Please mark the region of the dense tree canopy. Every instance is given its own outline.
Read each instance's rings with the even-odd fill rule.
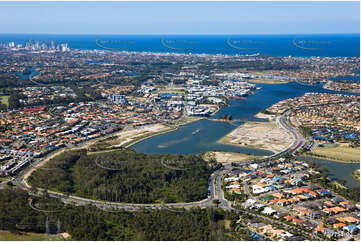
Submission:
[[[188,202],[201,200],[207,197],[207,185],[209,176],[215,168],[210,167],[199,155],[150,155],[140,154],[127,149],[90,154],[84,150],[72,151],[66,152],[52,159],[45,167],[54,169],[39,169],[33,173],[29,180],[31,184],[37,187],[49,188],[58,191],[101,200],[135,203],[178,202]]]
[[[44,233],[46,230],[46,222],[48,219],[48,232],[52,233],[63,232],[69,232],[72,240],[228,240],[226,234],[228,232],[224,225],[224,220],[237,220],[237,214],[213,209],[194,209],[177,212],[166,210],[144,210],[133,212],[122,211],[116,212],[108,212],[89,206],[83,207],[79,207],[68,205],[59,206],[55,212],[43,212],[32,209],[29,205],[29,197],[27,193],[21,190],[0,190],[0,229],[3,230],[37,232]],[[30,198],[38,201],[33,203],[36,207],[55,202],[52,199],[44,197],[42,198]]]

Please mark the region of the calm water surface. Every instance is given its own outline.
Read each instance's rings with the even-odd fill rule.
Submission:
[[[359,187],[360,185],[359,181],[358,181],[352,177],[352,172],[357,169],[360,169],[360,164],[358,163],[345,163],[337,162],[330,160],[320,159],[312,157],[298,157],[300,160],[305,161],[309,161],[313,162],[317,164],[320,164],[321,168],[327,168],[329,177],[339,179],[343,179],[346,181],[346,185],[350,187]]]
[[[169,36],[161,35],[57,35],[35,34],[0,34],[0,42],[8,43],[14,41],[16,45],[21,44],[24,46],[31,38],[32,44],[36,41],[49,45],[53,39],[56,45],[62,43],[68,43],[71,49],[96,49],[104,50],[96,44],[96,40],[104,47],[122,51],[149,52],[162,52],[189,53],[200,54],[204,53],[209,54],[220,54],[237,55],[254,54],[258,53],[275,56],[294,56],[307,57],[314,56],[343,57],[360,56],[360,38],[359,34],[328,34],[296,35],[167,35]],[[309,50],[302,48],[303,47],[310,47],[315,49]],[[296,46],[303,45],[300,47]]]
[[[321,84],[312,86],[303,85],[292,82],[285,84],[257,84],[261,89],[257,90],[255,94],[250,96],[245,100],[230,100],[230,105],[223,108],[215,115],[210,119],[216,119],[225,114],[231,114],[236,121],[232,124],[223,122],[219,122],[207,120],[202,120],[179,127],[177,130],[167,133],[152,137],[130,146],[137,151],[149,154],[155,154],[153,153],[164,154],[169,153],[196,154],[208,151],[218,150],[220,151],[237,152],[261,156],[273,154],[272,152],[264,150],[227,145],[217,143],[218,140],[244,122],[249,120],[256,121],[262,121],[253,116],[276,102],[289,98],[300,96],[307,92],[316,92],[341,93],[323,89]]]
[[[150,154],[174,154],[178,153],[185,154],[197,154],[213,150],[244,153],[259,156],[269,155],[273,153],[265,150],[227,145],[217,143],[218,140],[241,124],[249,120],[261,120],[254,117],[254,115],[277,102],[289,98],[300,96],[308,92],[333,93],[348,94],[344,93],[323,89],[321,84],[309,86],[292,82],[285,84],[257,84],[261,89],[257,90],[255,94],[250,96],[245,100],[231,100],[229,106],[221,109],[212,119],[216,119],[225,114],[230,114],[238,121],[233,124],[208,120],[202,120],[185,125],[180,127],[174,131],[149,138],[133,145],[132,148],[139,152]],[[331,177],[346,180],[348,186],[358,186],[359,182],[353,179],[351,175],[354,170],[359,168],[359,164],[343,163],[311,158],[301,158],[304,159],[312,159],[317,163],[328,168]]]

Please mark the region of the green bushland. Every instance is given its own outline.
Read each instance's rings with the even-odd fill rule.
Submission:
[[[9,96],[0,96],[2,99],[1,98],[1,102],[4,106],[5,104],[7,108],[9,105]]]
[[[352,173],[353,178],[354,176],[354,179],[359,180],[360,180],[360,169],[356,169],[358,170],[354,170]]]
[[[65,152],[55,157],[42,167],[47,168],[58,168],[56,169],[39,169],[33,172],[29,179],[29,183],[33,186],[94,199],[118,202],[137,203],[186,202],[198,201],[207,198],[207,183],[210,175],[217,167],[216,163],[211,164],[204,161],[201,155],[149,155],[138,153],[129,149],[123,149],[121,150],[111,151],[92,154],[87,154],[86,150],[75,150]]]
[[[229,220],[234,221],[238,219],[237,213],[224,211],[220,209],[204,209],[196,208],[188,210],[178,210],[179,212],[164,210],[140,210],[136,212],[128,212],[123,210],[116,212],[108,212],[97,208],[93,206],[79,206],[65,205],[55,213],[46,213],[33,210],[28,204],[28,200],[29,196],[26,192],[19,189],[5,189],[0,191],[0,230],[11,231],[14,235],[23,232],[45,233],[45,223],[47,216],[49,221],[49,229],[51,234],[56,233],[58,229],[57,222],[59,220],[61,224],[59,232],[68,232],[71,236],[71,240],[153,240],[157,241],[164,240],[190,240],[194,241],[201,240],[229,240],[226,234],[230,232],[224,225],[223,220]],[[46,203],[49,198],[45,195],[42,199]]]

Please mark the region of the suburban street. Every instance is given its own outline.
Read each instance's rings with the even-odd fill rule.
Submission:
[[[222,183],[223,177],[226,173],[230,172],[232,168],[230,164],[226,164],[211,175],[208,183],[209,193],[208,197],[201,201],[186,203],[139,204],[131,203],[124,203],[103,201],[90,199],[74,196],[70,196],[52,191],[48,191],[50,196],[61,200],[65,203],[71,203],[79,206],[90,205],[90,204],[104,209],[119,209],[134,210],[142,208],[160,209],[161,208],[176,209],[183,208],[188,209],[194,207],[217,207],[228,210],[232,209],[230,202],[225,199],[222,188]],[[288,124],[287,117],[291,111],[286,111],[279,119],[279,124],[294,135],[295,140],[288,148],[283,151],[269,157],[272,158],[281,156],[287,153],[293,153],[304,144],[304,140],[301,134],[294,128]],[[19,188],[30,192],[31,186],[27,183],[26,178],[36,169],[39,164],[45,160],[45,158],[33,163],[33,165],[26,168],[16,175],[13,181]],[[252,163],[252,161],[245,161],[240,164],[245,165]],[[84,148],[87,144],[80,144],[80,148]],[[249,194],[247,185],[245,185],[245,191]],[[215,204],[214,200],[218,200],[219,204]],[[92,142],[96,142],[93,139]],[[40,192],[43,189],[39,189]]]

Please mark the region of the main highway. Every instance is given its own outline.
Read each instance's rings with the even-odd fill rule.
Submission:
[[[80,206],[89,205],[93,205],[106,210],[117,210],[121,209],[132,210],[136,210],[141,208],[162,209],[175,209],[174,211],[178,211],[176,209],[183,208],[188,209],[194,207],[217,207],[228,210],[232,209],[229,201],[224,198],[222,187],[222,183],[224,175],[231,171],[232,167],[230,164],[226,164],[211,174],[208,183],[208,187],[209,193],[207,198],[201,201],[186,203],[137,204],[133,203],[107,202],[109,201],[94,200],[76,196],[72,196],[52,191],[48,191],[49,196],[55,198],[59,199],[65,203],[68,203]],[[294,136],[294,142],[283,151],[268,157],[269,158],[275,158],[287,154],[293,154],[298,149],[303,146],[305,140],[300,133],[287,122],[287,118],[291,111],[288,111],[279,117],[278,121],[280,125]],[[32,166],[28,166],[16,175],[12,180],[18,187],[31,193],[31,187],[27,182],[27,177],[36,169],[36,165],[42,162],[41,159]],[[253,161],[246,161],[241,163],[244,165],[249,164]],[[40,191],[43,189],[37,189]]]
[[[279,124],[281,126],[286,130],[292,134],[294,138],[294,140],[292,144],[284,150],[269,157],[278,157],[287,154],[292,154],[297,150],[303,146],[305,142],[305,140],[301,134],[299,133],[297,129],[296,129],[288,123],[287,119],[292,111],[289,110],[287,111],[281,115],[277,121]]]

